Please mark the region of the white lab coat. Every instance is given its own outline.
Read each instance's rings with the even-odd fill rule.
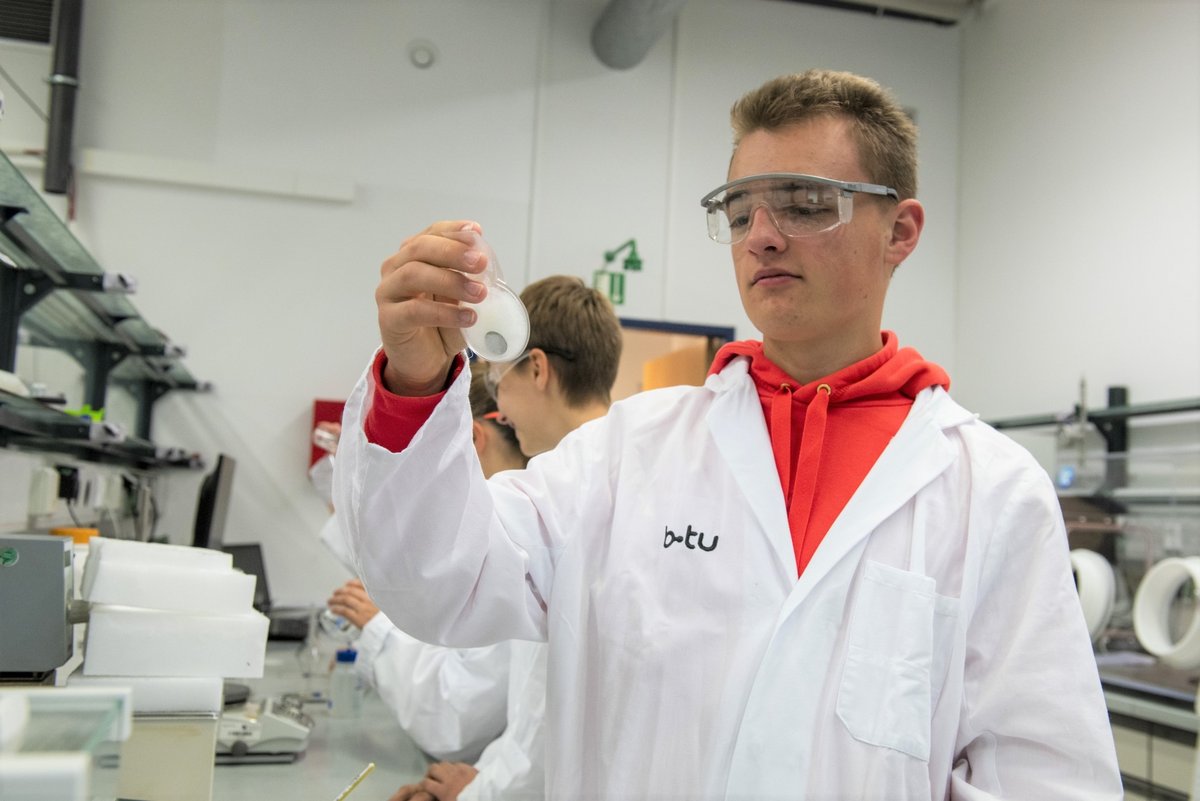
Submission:
[[[356,669],[397,717],[399,724],[421,750],[438,760],[474,762],[491,742],[505,729],[511,654],[508,641],[479,648],[459,649],[427,644],[409,636],[393,625],[384,613],[379,612],[367,624],[355,644],[357,652]]]
[[[367,685],[374,687],[383,702],[396,716],[400,726],[423,752],[439,760],[474,763],[479,773],[459,795],[459,801],[539,801],[544,798],[544,723],[546,688],[546,644],[512,640],[477,648],[459,649],[423,643],[400,630],[380,611],[369,620],[354,644],[357,654],[355,669]],[[354,571],[353,559],[335,515],[321,529],[321,540],[349,570]]]
[[[458,796],[458,801],[542,801],[545,797],[545,748],[544,743],[547,661],[548,648],[546,644],[519,640],[509,641],[511,657],[509,674],[507,723],[504,732],[487,746],[475,767],[480,771]]]
[[[1120,780],[1097,671],[1073,583],[1061,513],[1048,477],[1025,451],[966,412],[937,387],[920,393],[907,419],[829,531],[798,581],[782,491],[762,413],[745,358],[736,358],[703,386],[657,389],[614,404],[607,416],[580,427],[526,469],[482,479],[471,444],[465,370],[404,452],[394,454],[365,441],[361,421],[374,387],[369,369],[347,403],[335,480],[335,502],[370,595],[400,625],[423,639],[468,647],[507,638],[548,639],[547,797],[555,799],[754,799],[1120,799]]]

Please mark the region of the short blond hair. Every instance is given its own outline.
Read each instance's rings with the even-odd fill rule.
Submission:
[[[543,348],[552,361],[567,403],[576,407],[595,400],[610,403],[612,387],[616,379],[623,341],[619,320],[609,299],[574,276],[555,275],[531,283],[521,293],[521,298],[528,311],[530,319],[529,348]]]
[[[873,80],[852,73],[822,70],[809,70],[801,73],[779,76],[746,94],[732,106],[731,115],[735,148],[746,135],[758,130],[777,131],[790,125],[822,116],[843,117],[852,124],[862,164],[871,182],[893,187],[901,200],[917,196],[917,130],[914,122],[889,91]]]

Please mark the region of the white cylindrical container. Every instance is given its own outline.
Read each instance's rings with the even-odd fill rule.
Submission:
[[[1184,632],[1178,640],[1173,638],[1170,623],[1173,606],[1181,589],[1190,581],[1194,588],[1200,588],[1200,557],[1170,557],[1157,562],[1143,577],[1135,595],[1133,617],[1135,633],[1143,648],[1169,666],[1183,670],[1191,670],[1200,667],[1200,606],[1193,607]]]
[[[331,716],[342,718],[358,717],[361,713],[363,695],[359,678],[355,669],[356,651],[350,647],[336,652],[334,668],[331,675],[330,692]]]
[[[1114,606],[1116,585],[1113,567],[1103,555],[1091,550],[1081,548],[1070,551],[1070,557],[1078,594],[1092,642],[1098,641],[1108,625]]]

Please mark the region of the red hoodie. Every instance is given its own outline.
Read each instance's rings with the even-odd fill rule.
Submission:
[[[883,331],[883,347],[873,355],[825,377],[802,386],[765,357],[761,341],[742,341],[726,344],[717,354],[709,373],[718,372],[738,355],[750,357],[750,373],[760,398],[787,507],[798,573],[802,573],[820,542],[907,416],[916,395],[929,386],[949,387],[949,376],[937,365],[926,361],[912,348],[899,349],[895,333]]]

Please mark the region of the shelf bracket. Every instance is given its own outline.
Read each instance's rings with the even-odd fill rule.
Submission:
[[[137,411],[137,436],[147,440],[151,440],[151,425],[153,417],[153,405],[173,388],[166,383],[149,380],[142,380],[139,384]]]
[[[94,342],[89,349],[90,353],[87,370],[87,388],[85,402],[93,409],[103,409],[105,405],[110,372],[131,353],[127,348],[106,342]]]
[[[4,256],[0,260],[0,370],[12,372],[15,367],[20,321],[23,314],[56,288],[57,284],[46,274],[19,268]]]

